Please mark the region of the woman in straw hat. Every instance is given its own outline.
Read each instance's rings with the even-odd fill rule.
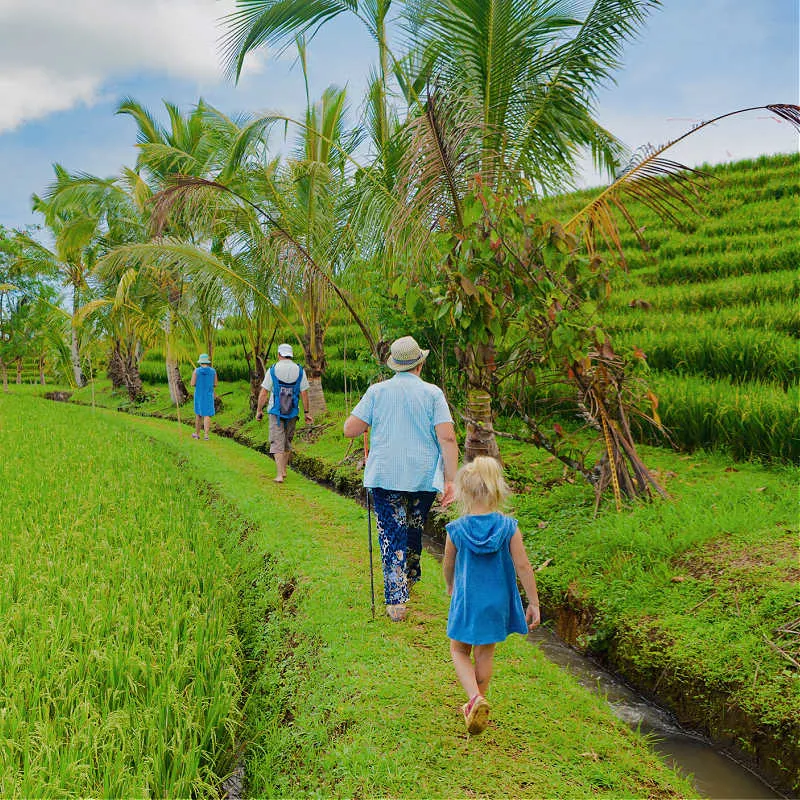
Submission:
[[[453,482],[458,464],[458,448],[452,419],[445,396],[440,388],[421,379],[420,374],[430,350],[422,350],[412,336],[404,336],[393,343],[387,365],[396,373],[391,379],[370,386],[344,424],[344,435],[352,439],[371,429],[371,445],[365,468],[364,486],[372,492],[382,557],[386,610],[393,622],[405,619],[410,587],[421,578],[420,562],[423,526],[438,492],[442,493],[442,506],[452,502],[454,495]]]
[[[218,382],[217,373],[211,366],[211,358],[206,352],[198,356],[198,366],[193,372],[191,379],[191,386],[195,388],[194,399],[194,410],[196,415],[194,439],[200,439],[201,424],[204,430],[204,440],[209,439],[211,417],[215,415],[214,391]]]

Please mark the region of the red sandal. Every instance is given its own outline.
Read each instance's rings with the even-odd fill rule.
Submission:
[[[469,702],[462,707],[462,711],[465,719],[465,724],[470,735],[477,735],[483,732],[488,724],[490,709],[490,705],[486,699],[477,693]]]

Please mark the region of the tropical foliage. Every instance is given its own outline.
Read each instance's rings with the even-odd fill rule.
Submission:
[[[300,344],[311,385],[311,408],[316,417],[325,411],[324,383],[345,384],[344,369],[329,370],[327,343],[331,326],[350,318],[359,332],[350,352],[372,364],[348,367],[354,381],[374,378],[392,338],[412,328],[436,352],[443,382],[467,428],[465,459],[484,452],[499,457],[495,429],[499,409],[524,421],[528,438],[584,477],[600,495],[609,487],[617,500],[661,490],[636,452],[636,440],[663,435],[658,397],[646,383],[648,369],[678,370],[687,357],[736,381],[777,381],[785,390],[796,384],[798,372],[790,339],[780,332],[761,342],[709,328],[677,357],[680,336],[652,331],[634,342],[622,326],[613,338],[614,303],[643,237],[641,219],[654,214],[677,228],[704,190],[704,176],[664,157],[672,142],[624,162],[624,147],[594,119],[596,92],[617,70],[625,45],[641,28],[656,0],[602,0],[538,4],[515,0],[372,3],[293,0],[242,0],[227,21],[225,45],[230,70],[238,77],[246,54],[262,46],[297,47],[305,78],[315,30],[340,14],[355,15],[375,39],[377,67],[371,78],[362,124],[349,126],[347,93],[333,85],[312,101],[306,82],[306,113],[296,121],[281,115],[231,119],[201,100],[188,114],[166,102],[167,126],[131,97],[117,111],[133,117],[138,129],[138,160],[117,177],[103,179],[56,169],[56,181],[36,203],[56,245],[49,248],[24,232],[14,237],[19,268],[58,278],[71,295],[73,381],[82,383],[81,348],[100,338],[106,343],[104,359],[113,382],[134,401],[144,395],[140,365],[147,351],[162,353],[172,402],[179,407],[189,396],[178,364],[199,348],[213,354],[223,330],[234,330],[249,380],[252,409],[277,333]],[[579,156],[587,150],[615,179],[563,215],[545,197],[572,184]],[[556,397],[559,410],[594,432],[603,447],[594,464],[537,399]],[[778,275],[793,264],[798,250],[788,242],[765,258],[761,272]],[[701,269],[720,279],[742,269],[742,253],[724,253]],[[658,281],[701,276],[687,253],[668,263]],[[280,125],[294,146],[285,156],[276,155],[273,136]],[[795,125],[800,119],[797,106],[771,105],[770,112]]]

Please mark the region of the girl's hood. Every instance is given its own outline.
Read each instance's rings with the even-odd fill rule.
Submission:
[[[469,515],[450,523],[446,526],[448,530],[455,529],[461,539],[470,550],[477,553],[492,553],[497,551],[507,539],[508,533],[516,528],[517,522],[513,518],[507,517],[497,511],[489,514]]]

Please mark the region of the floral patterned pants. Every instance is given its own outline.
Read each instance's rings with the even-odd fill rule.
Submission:
[[[373,488],[371,492],[377,519],[377,528],[382,560],[384,578],[385,604],[390,605],[408,602],[411,585],[421,578],[420,564],[423,528],[429,511],[436,497],[436,492],[409,492]]]

